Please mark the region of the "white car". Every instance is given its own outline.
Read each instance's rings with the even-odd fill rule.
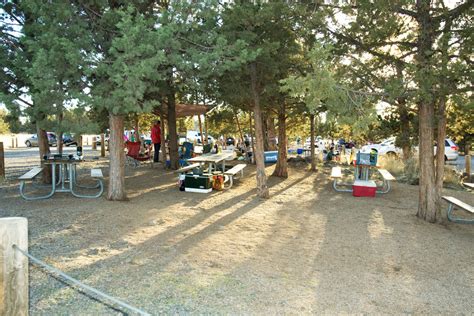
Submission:
[[[201,133],[198,131],[187,131],[186,138],[188,141],[193,142],[197,142],[199,145],[201,142]],[[208,138],[208,143],[214,143],[215,141],[213,137],[209,135],[208,134],[207,140]]]
[[[395,137],[392,137],[385,140],[378,144],[374,144],[366,145],[361,148],[361,152],[367,153],[374,149],[378,152],[379,155],[386,155],[392,157],[400,157],[402,154],[402,149],[395,146]],[[458,157],[458,146],[450,139],[445,139],[445,161],[452,160],[456,160]],[[418,153],[418,146],[414,147],[416,155]],[[436,154],[436,147],[435,145],[434,150]]]
[[[315,144],[314,142],[315,147],[321,149],[321,150],[325,149],[325,143],[321,136],[317,136],[316,138],[315,136]],[[304,147],[305,148],[310,149],[311,141],[310,137],[308,137],[305,142]]]

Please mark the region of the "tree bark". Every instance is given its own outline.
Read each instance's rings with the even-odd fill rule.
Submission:
[[[202,145],[206,144],[207,142],[206,143],[204,142],[205,140],[204,141],[203,129],[202,124],[201,115],[198,115],[198,119],[200,134],[201,143]]]
[[[110,114],[109,119],[110,132],[109,147],[110,152],[109,155],[110,159],[109,166],[109,182],[107,198],[114,201],[120,201],[127,200],[125,189],[125,168],[124,141],[123,137],[124,131],[124,117],[119,115]]]
[[[63,138],[63,134],[64,133],[60,132],[57,137],[57,150],[58,154],[62,154],[63,152],[63,145],[64,147]]]
[[[161,134],[160,132],[161,140],[161,155],[160,159],[163,163],[163,166],[165,170],[166,168],[166,162],[168,158],[167,156],[168,146],[168,145],[166,141],[166,134],[165,132],[168,125],[167,123],[167,119],[163,116],[161,116]]]
[[[314,114],[310,114],[310,139],[311,145],[310,143],[311,157],[311,171],[316,171],[316,166],[315,147],[315,116]]]
[[[255,149],[255,142],[253,128],[252,117],[252,113],[249,113],[249,127],[250,139],[252,150],[251,163],[254,164],[255,164],[255,158],[254,154],[256,150]]]
[[[141,142],[139,130],[139,118],[138,113],[135,118],[135,134],[136,142]]]
[[[52,183],[52,169],[50,164],[44,164],[45,160],[42,158],[45,156],[49,156],[50,154],[50,150],[49,143],[46,131],[38,126],[37,127],[37,131],[39,151],[40,156],[41,166],[43,167],[42,178],[43,183],[48,184]]]
[[[266,120],[267,133],[268,149],[272,151],[278,150],[277,149],[277,145],[276,141],[277,137],[276,129],[274,119],[271,115],[267,115]]]
[[[170,168],[176,171],[179,167],[178,143],[177,132],[176,123],[177,125],[176,116],[176,105],[175,94],[174,90],[169,83],[168,103],[167,101],[168,111],[168,117],[167,115],[168,123],[169,145],[170,164]]]
[[[422,98],[418,101],[419,117],[419,138],[420,142],[419,151],[420,172],[419,191],[419,203],[417,216],[429,222],[436,222],[440,210],[437,210],[439,197],[435,185],[435,173],[433,144],[434,136],[433,130],[434,116],[433,76],[432,65],[432,58],[434,31],[430,14],[430,1],[417,0],[416,4],[417,10],[417,20],[419,27],[417,45],[417,53],[416,60],[417,72],[416,81]]]
[[[286,123],[286,106],[284,101],[278,109],[278,157],[275,169],[272,176],[287,178],[288,176],[287,148]]]
[[[439,101],[438,114],[437,138],[436,161],[436,176],[435,180],[436,186],[437,220],[442,223],[446,217],[441,214],[443,209],[442,204],[442,198],[441,200],[442,193],[444,176],[445,158],[445,149],[446,127],[446,97],[441,97]]]
[[[101,157],[105,157],[105,137],[104,133],[102,133],[100,134],[101,148]]]
[[[269,198],[269,191],[267,185],[267,179],[265,171],[264,156],[263,132],[262,119],[262,114],[260,106],[260,98],[258,89],[257,74],[256,63],[254,62],[250,64],[251,89],[254,103],[254,117],[255,125],[256,143],[255,150],[253,154],[257,166],[256,175],[258,196],[262,198]]]

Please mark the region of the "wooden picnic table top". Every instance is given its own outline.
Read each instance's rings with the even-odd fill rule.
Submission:
[[[230,153],[209,154],[205,154],[189,159],[188,158],[188,162],[201,162],[214,163],[218,163],[224,160],[226,160],[230,158],[233,158],[234,154],[235,153],[228,152]]]

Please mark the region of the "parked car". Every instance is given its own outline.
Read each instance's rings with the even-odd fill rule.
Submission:
[[[95,136],[96,138],[96,145],[99,146],[101,145],[101,135],[97,135]],[[104,139],[107,146],[109,141],[109,136],[107,135],[106,136],[105,134]]]
[[[314,144],[316,148],[323,149],[325,148],[325,143],[321,136],[317,136],[316,138],[315,136],[315,140]],[[304,148],[309,149],[311,144],[311,139],[312,138],[308,137],[305,142],[304,144]]]
[[[369,152],[373,149],[377,151],[379,155],[385,155],[390,156],[395,158],[402,156],[402,149],[396,146],[395,145],[395,137],[392,137],[385,140],[378,144],[374,144],[366,145],[361,148],[361,152]],[[459,155],[458,151],[459,149],[457,145],[450,139],[445,139],[445,161],[453,160],[457,160]],[[418,152],[418,146],[414,146],[414,150],[417,155]],[[434,146],[434,151],[436,154],[436,146]]]
[[[63,144],[66,146],[77,146],[77,143],[71,135],[67,134],[63,134]]]
[[[24,142],[27,147],[37,147],[38,145],[38,136],[37,134],[34,134]],[[56,146],[57,144],[57,139],[55,134],[51,132],[47,132],[49,146]]]
[[[201,142],[201,133],[198,131],[187,131],[186,138],[188,141],[193,142],[197,142],[199,145]],[[209,143],[214,143],[215,141],[213,137],[209,135],[207,136],[208,142]]]

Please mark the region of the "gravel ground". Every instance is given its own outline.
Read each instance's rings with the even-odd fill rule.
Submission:
[[[126,184],[130,202],[110,202],[104,199],[82,200],[63,193],[45,201],[29,202],[19,199],[17,183],[12,181],[0,185],[0,216],[23,216],[29,219],[29,252],[88,284],[153,314],[284,314],[337,313],[472,314],[474,291],[474,226],[449,223],[445,225],[430,224],[415,218],[418,197],[416,186],[396,183],[391,193],[373,198],[354,198],[348,193],[335,193],[328,178],[331,169],[322,167],[318,173],[310,173],[300,164],[291,168],[289,179],[269,178],[271,198],[263,201],[255,197],[255,168],[249,165],[244,179],[237,181],[231,190],[208,194],[184,193],[177,190],[175,175],[158,167],[127,168]],[[32,266],[30,270],[30,315],[110,315],[124,312],[90,298]],[[447,193],[474,205],[474,194],[447,189]],[[83,165],[88,167],[103,161]],[[274,167],[268,167],[268,175]]]

